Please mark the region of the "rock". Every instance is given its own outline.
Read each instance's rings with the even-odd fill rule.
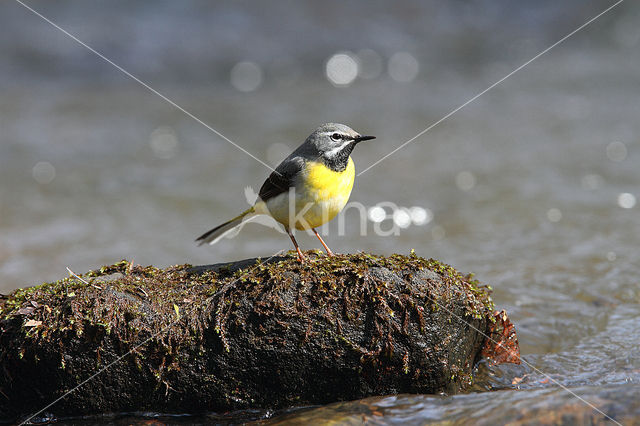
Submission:
[[[152,410],[158,412],[203,412],[318,404],[396,393],[455,393],[470,387],[472,369],[481,351],[499,350],[485,343],[485,333],[495,333],[495,315],[489,289],[441,262],[412,255],[383,257],[362,253],[329,258],[309,252],[311,260],[301,265],[293,255],[197,267],[182,265],[163,269],[135,266],[126,261],[51,283],[19,290],[0,301],[0,417],[10,419],[35,413],[78,385],[82,386],[45,410],[55,416]]]

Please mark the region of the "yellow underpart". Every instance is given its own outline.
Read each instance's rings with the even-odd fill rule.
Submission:
[[[301,197],[308,203],[315,204],[304,213],[304,218],[307,223],[307,227],[304,224],[296,225],[296,228],[303,229],[310,227],[314,228],[320,226],[334,218],[344,207],[348,201],[352,190],[355,176],[355,169],[353,161],[349,158],[348,164],[345,170],[340,172],[334,171],[329,168],[321,162],[317,162],[311,161],[306,163],[306,175],[303,180],[304,191],[304,197]]]

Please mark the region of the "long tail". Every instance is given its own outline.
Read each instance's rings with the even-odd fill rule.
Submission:
[[[195,240],[201,245],[207,243],[214,244],[222,238],[228,233],[232,231],[243,223],[252,218],[252,213],[254,213],[254,207],[251,207],[236,217],[210,230],[199,237]]]

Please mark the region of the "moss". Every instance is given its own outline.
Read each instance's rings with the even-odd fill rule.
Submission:
[[[436,312],[460,295],[464,295],[467,315],[477,319],[492,318],[493,303],[490,297],[490,288],[481,285],[472,275],[464,276],[451,266],[436,260],[418,257],[413,251],[407,256],[396,254],[386,257],[363,253],[327,257],[315,252],[307,252],[308,261],[303,263],[297,261],[295,253],[291,251],[284,257],[271,262],[258,262],[249,268],[236,271],[231,276],[232,281],[243,287],[241,291],[252,293],[251,297],[260,301],[255,305],[258,313],[263,305],[266,312],[278,311],[294,315],[322,317],[329,326],[325,331],[335,339],[346,343],[348,347],[364,356],[375,356],[382,354],[391,359],[394,350],[393,345],[386,340],[389,332],[400,320],[405,334],[410,317],[415,316],[420,326],[420,332],[424,333],[424,307]],[[441,280],[422,294],[419,303],[398,297],[388,288],[392,284],[370,273],[373,268],[385,268],[407,279],[418,272],[427,270],[437,273]],[[341,333],[341,321],[353,321],[361,317],[363,305],[371,307],[377,332],[374,340],[368,343],[367,348],[355,343]],[[290,303],[275,297],[266,299],[261,296],[264,283],[286,289],[293,284],[293,276],[301,286],[296,291],[310,289],[312,305],[298,306],[298,312],[287,312]],[[215,311],[215,329],[226,351],[230,350],[227,336],[235,291],[229,291],[228,295],[223,296]],[[407,375],[409,368],[407,354],[406,362],[403,356],[402,370]]]
[[[63,339],[69,331],[79,338],[94,341],[104,335],[113,337],[126,344],[134,344],[149,335],[161,346],[170,352],[188,344],[192,335],[200,332],[204,326],[201,322],[184,324],[176,314],[185,311],[215,292],[217,281],[215,273],[193,274],[189,272],[191,265],[176,265],[163,270],[152,266],[134,266],[131,262],[124,260],[80,275],[41,285],[17,290],[0,303],[0,317],[7,321],[21,321],[22,347],[28,347],[44,342]],[[193,316],[185,320],[197,318]]]
[[[319,333],[338,343],[335,347],[360,359],[360,375],[374,381],[393,381],[395,376],[403,376],[409,381],[426,373],[419,368],[420,354],[408,350],[413,333],[426,336],[435,312],[448,311],[452,303],[464,303],[463,314],[476,319],[493,319],[493,305],[489,287],[483,286],[471,275],[462,275],[451,266],[433,259],[420,258],[413,250],[408,256],[396,254],[387,257],[364,253],[328,257],[316,251],[307,252],[308,261],[300,264],[294,251],[280,257],[246,262],[240,270],[237,263],[195,268],[188,264],[161,269],[151,266],[141,266],[125,260],[80,275],[15,291],[0,303],[0,318],[17,323],[21,339],[13,339],[19,358],[33,356],[31,349],[42,343],[54,342],[48,347],[57,347],[71,335],[95,348],[95,364],[107,363],[115,355],[134,349],[130,362],[138,370],[145,370],[158,386],[170,393],[169,377],[179,371],[181,358],[200,359],[211,356],[213,352],[232,353],[249,320],[255,321],[247,337],[259,345],[283,345],[281,335],[296,335],[287,319],[299,318],[306,326],[295,345],[302,348]],[[219,349],[202,346],[206,335],[218,339]],[[366,338],[353,333],[354,324],[366,324]],[[63,353],[55,365],[64,370],[70,368]],[[450,381],[469,381],[466,373],[460,370]],[[238,316],[249,303],[252,317]],[[352,334],[342,331],[349,326]],[[116,349],[105,344],[112,341]]]

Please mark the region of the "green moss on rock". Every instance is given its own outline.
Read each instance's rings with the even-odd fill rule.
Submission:
[[[411,255],[378,256],[364,253],[327,257],[309,251],[309,261],[301,264],[293,253],[264,260],[257,259],[207,266],[177,265],[165,269],[137,266],[126,260],[81,275],[18,290],[0,302],[0,361],[7,367],[0,374],[0,391],[11,396],[0,408],[0,413],[8,416],[45,403],[125,354],[124,359],[52,408],[54,412],[74,414],[147,409],[189,411],[267,407],[276,408],[297,404],[314,404],[395,392],[456,392],[470,385],[471,370],[484,339],[481,332],[494,317],[490,289],[442,262]],[[29,371],[17,381],[15,371]]]

